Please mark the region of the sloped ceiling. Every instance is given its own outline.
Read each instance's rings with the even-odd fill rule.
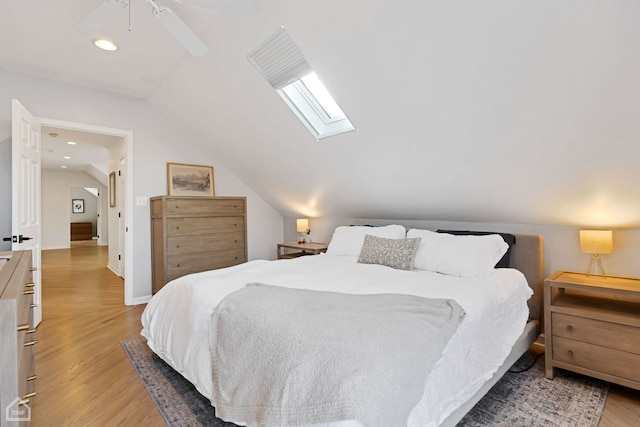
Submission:
[[[132,0],[133,31],[126,31],[127,19],[113,26],[121,50],[110,56],[98,51],[70,27],[101,2],[83,0],[43,1],[35,12],[31,2],[13,2],[3,7],[0,48],[0,66],[24,73],[37,74],[143,98],[201,144],[285,216],[350,217],[640,227],[640,36],[640,3],[636,1],[418,1],[256,0],[256,14],[240,15],[165,1],[204,41],[211,51],[206,57],[191,57],[159,26],[142,1]],[[316,142],[245,57],[280,26],[284,26],[358,130]]]

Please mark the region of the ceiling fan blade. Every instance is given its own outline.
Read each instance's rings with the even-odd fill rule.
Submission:
[[[253,0],[174,0],[177,1],[197,5],[203,7],[222,10],[230,12],[241,13],[245,13],[245,14],[254,12],[256,8],[255,4]]]
[[[106,0],[81,20],[72,27],[81,34],[89,34],[103,29],[113,21],[122,10],[128,7],[128,0]]]
[[[187,50],[194,56],[205,56],[209,51],[207,47],[179,17],[169,9],[164,7],[154,9],[154,14],[165,27],[183,46]]]

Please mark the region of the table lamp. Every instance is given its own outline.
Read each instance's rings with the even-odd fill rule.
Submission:
[[[582,253],[591,253],[592,255],[587,272],[590,275],[603,275],[605,274],[599,254],[609,254],[613,252],[612,230],[579,230],[580,249]]]
[[[308,235],[310,231],[309,226],[309,220],[307,219],[297,219],[296,224],[296,229],[299,234],[298,244],[299,243],[306,243],[306,235]]]

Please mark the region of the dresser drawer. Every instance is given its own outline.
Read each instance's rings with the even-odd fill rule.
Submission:
[[[640,328],[621,324],[597,320],[560,313],[552,313],[552,336],[557,336],[619,350],[633,353],[640,354]]]
[[[245,211],[245,200],[243,199],[190,199],[176,199],[168,198],[166,201],[166,214],[171,215],[244,215]]]
[[[206,253],[199,253],[179,255],[174,256],[168,261],[167,270],[167,281],[190,273],[222,268],[246,262],[244,249],[231,250]]]
[[[17,300],[17,325],[26,324],[31,324],[30,320],[31,318],[31,311],[32,313],[31,303],[33,299],[30,294],[24,295],[24,294],[19,296]],[[25,290],[31,290],[34,288],[28,287],[30,288],[25,288]]]
[[[553,359],[562,362],[584,368],[637,382],[640,382],[640,355],[587,343],[568,339],[560,337],[553,337]]]
[[[244,249],[245,245],[245,237],[244,232],[240,232],[215,235],[209,235],[207,239],[204,239],[199,236],[175,236],[167,238],[167,253],[170,255],[184,254],[198,252],[207,252],[236,249]]]
[[[240,231],[244,232],[244,217],[240,216],[236,217],[203,217],[181,218],[171,218],[167,219],[167,236],[200,235],[213,234],[236,233]]]
[[[35,370],[34,363],[34,346],[32,345],[24,346],[24,344],[34,340],[34,334],[29,334],[21,333],[22,338],[19,338],[19,354],[18,369],[19,391],[19,395],[22,397],[34,390],[34,381],[27,381],[28,378],[33,375]]]

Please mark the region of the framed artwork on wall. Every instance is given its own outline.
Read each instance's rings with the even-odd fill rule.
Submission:
[[[109,206],[111,207],[115,207],[116,205],[116,178],[115,171],[109,174]]]
[[[181,196],[215,196],[214,185],[213,166],[208,166],[173,163],[167,163],[168,195]]]
[[[72,199],[72,213],[76,214],[83,213],[85,212],[84,203],[84,199]]]

